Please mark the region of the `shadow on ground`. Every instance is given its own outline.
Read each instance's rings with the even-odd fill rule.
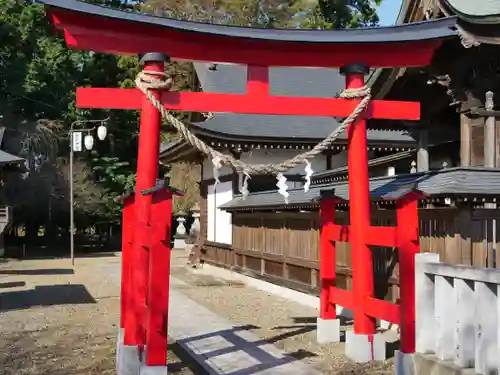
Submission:
[[[168,373],[171,374],[183,375],[185,374],[204,375],[208,375],[205,369],[192,358],[178,343],[174,342],[169,342],[168,349]]]
[[[18,287],[22,287],[26,285],[27,284],[23,281],[19,281],[15,282],[10,282],[0,283],[0,289],[14,288]]]
[[[74,269],[63,269],[57,268],[59,269],[38,269],[6,270],[0,270],[0,275],[12,276],[16,275],[23,276],[50,276],[55,275],[74,275]]]
[[[315,356],[315,354],[306,350],[301,349],[290,353],[283,353],[285,356],[280,356],[277,351],[270,351],[269,347],[265,350],[264,346],[284,339],[288,337],[299,335],[314,328],[303,327],[293,331],[278,335],[269,339],[260,339],[254,340],[245,338],[245,331],[260,329],[260,327],[253,325],[246,325],[242,326],[237,326],[230,329],[218,331],[202,335],[192,337],[178,341],[187,351],[190,356],[200,363],[211,360],[213,365],[217,365],[217,357],[223,358],[229,354],[239,355],[243,352],[251,358],[251,362],[245,367],[248,361],[232,364],[233,370],[226,370],[226,375],[249,375],[281,366],[291,363],[295,361]],[[198,348],[205,348],[208,342],[217,342],[219,347],[221,343],[225,343],[223,347],[209,351],[204,351],[201,355]],[[226,346],[228,342],[231,346]],[[240,369],[235,369],[238,365]]]
[[[0,293],[0,311],[27,309],[33,307],[61,305],[72,304],[95,304],[96,300],[92,296],[84,285],[74,285],[70,284],[66,285],[36,286],[34,289],[18,291],[6,292]]]

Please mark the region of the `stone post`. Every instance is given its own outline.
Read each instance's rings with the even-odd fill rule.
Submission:
[[[417,171],[417,167],[416,169],[417,164],[415,160],[413,160],[410,165],[411,166],[410,173],[416,173]]]
[[[194,220],[190,230],[190,237],[194,237],[196,241],[200,233],[201,224],[200,223],[200,215],[201,217],[200,211],[200,207],[197,202],[197,204],[192,208],[192,216]]]
[[[429,165],[428,142],[428,130],[423,128],[420,132],[418,141],[417,160],[417,172],[424,172],[429,170]]]
[[[186,246],[186,241],[187,237],[185,225],[184,224],[186,220],[185,216],[187,214],[180,212],[177,219],[178,224],[176,232],[174,236],[174,249],[183,250],[185,250]]]
[[[496,163],[495,146],[495,132],[495,116],[488,116],[485,121],[484,142],[484,166],[488,168],[494,168]],[[488,111],[493,111],[494,108],[493,93],[494,92],[488,91],[485,96],[485,109]]]

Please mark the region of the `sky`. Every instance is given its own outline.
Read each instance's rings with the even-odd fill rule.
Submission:
[[[399,12],[401,5],[402,0],[383,0],[381,5],[378,9],[378,13],[380,21],[380,25],[383,26],[393,25],[395,22]]]

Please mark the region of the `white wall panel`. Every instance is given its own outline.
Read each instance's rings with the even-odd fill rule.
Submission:
[[[219,206],[224,204],[233,199],[232,185],[232,181],[230,181],[214,185],[209,185],[207,195],[207,240],[209,241],[227,244],[232,244],[232,215],[229,213],[218,208]]]
[[[215,192],[214,185],[208,185],[207,196],[207,241],[215,241],[215,219],[216,215],[215,196]]]
[[[215,212],[215,242],[227,244],[232,244],[232,217],[231,213],[222,210],[217,208]],[[215,206],[218,207],[232,200],[233,198],[232,185],[232,181],[231,181],[218,184],[215,189]]]

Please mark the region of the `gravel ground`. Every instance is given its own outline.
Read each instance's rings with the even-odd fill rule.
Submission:
[[[85,258],[77,258],[74,272],[68,259],[11,261],[0,263],[0,375],[74,375],[95,374],[106,375],[115,374],[115,357],[117,324],[119,320],[119,292],[120,258],[112,256],[107,257]],[[199,375],[204,374],[184,353],[174,342],[170,344],[169,359],[169,374],[186,375]]]
[[[239,281],[230,281],[199,273],[192,269],[184,266],[186,259],[183,254],[174,252],[171,275],[185,282],[190,286],[178,287],[184,294],[218,314],[238,324],[255,326],[252,332],[283,350],[287,353],[308,363],[327,375],[354,374],[386,375],[394,374],[394,368],[392,360],[367,364],[356,364],[348,360],[344,355],[344,343],[321,345],[316,343],[316,324],[317,310],[246,286]]]

